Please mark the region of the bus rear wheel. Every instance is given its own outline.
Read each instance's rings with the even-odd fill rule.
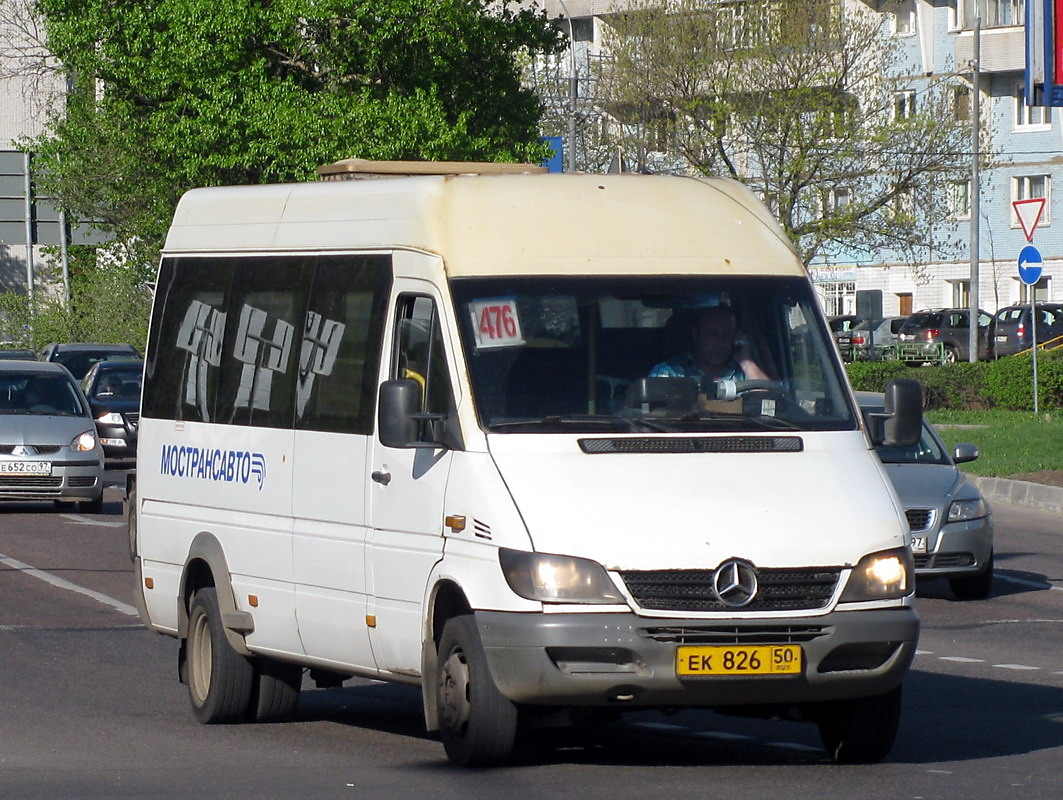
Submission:
[[[196,718],[203,724],[218,724],[240,722],[247,719],[253,689],[254,669],[251,660],[234,650],[226,639],[215,587],[208,586],[197,590],[190,603],[187,648],[187,676],[190,699]]]

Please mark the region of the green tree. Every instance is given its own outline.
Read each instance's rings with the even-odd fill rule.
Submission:
[[[631,0],[608,17],[611,33],[598,82],[603,94],[602,106],[615,122],[612,134],[635,169],[688,170],[701,174],[728,175],[749,184],[766,200],[807,265],[819,256],[856,249],[877,255],[881,249],[907,255],[942,247],[949,227],[941,225],[950,178],[961,177],[969,166],[969,123],[957,121],[954,99],[970,85],[951,75],[935,81],[903,75],[897,41],[883,29],[882,16],[862,3],[843,3],[836,0],[748,0],[732,3],[705,3],[698,0]]]
[[[180,194],[192,186],[309,180],[318,165],[345,158],[537,161],[546,154],[536,135],[541,106],[535,94],[520,85],[517,54],[554,52],[560,45],[559,36],[542,15],[506,0],[41,0],[36,9],[45,22],[48,49],[69,79],[65,107],[53,117],[47,134],[25,145],[40,154],[41,187],[77,219],[89,220],[114,235],[129,257],[149,272]]]

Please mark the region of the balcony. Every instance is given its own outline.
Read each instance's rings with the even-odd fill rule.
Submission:
[[[1014,27],[982,29],[981,36],[980,70],[987,73],[1022,72],[1025,67],[1025,32],[1023,26]],[[964,31],[957,34],[955,40],[955,61],[957,70],[963,71],[969,68],[974,56],[974,38],[973,31]]]

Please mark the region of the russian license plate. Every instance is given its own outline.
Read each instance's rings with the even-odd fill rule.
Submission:
[[[997,342],[1007,342],[1008,338],[1007,335],[997,335],[995,338]]]
[[[927,536],[912,536],[912,549],[913,553],[924,554],[927,552]]]
[[[799,644],[781,645],[681,646],[677,648],[676,661],[676,673],[680,676],[716,676],[777,675],[800,674],[802,667],[802,652]]]
[[[51,475],[52,467],[51,462],[39,462],[12,461],[8,462],[0,462],[0,474],[21,475]]]

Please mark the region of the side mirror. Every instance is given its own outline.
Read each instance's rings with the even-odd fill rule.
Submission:
[[[406,449],[414,448],[435,449],[461,449],[460,441],[445,430],[445,415],[424,413],[420,411],[424,389],[420,383],[412,379],[393,379],[380,384],[378,401],[378,435],[381,443],[388,447]]]
[[[396,379],[386,381],[380,385],[378,403],[378,432],[381,443],[388,447],[399,448],[409,448],[417,445],[419,425],[418,415],[420,406],[422,389],[419,383],[412,379]]]
[[[883,445],[892,447],[897,446],[902,447],[914,445],[920,440],[922,429],[922,387],[918,381],[910,379],[895,379],[887,386],[885,396],[885,418],[883,422]]]
[[[956,464],[971,462],[975,460],[981,455],[976,445],[969,443],[960,443],[955,445],[953,453],[953,459]]]

